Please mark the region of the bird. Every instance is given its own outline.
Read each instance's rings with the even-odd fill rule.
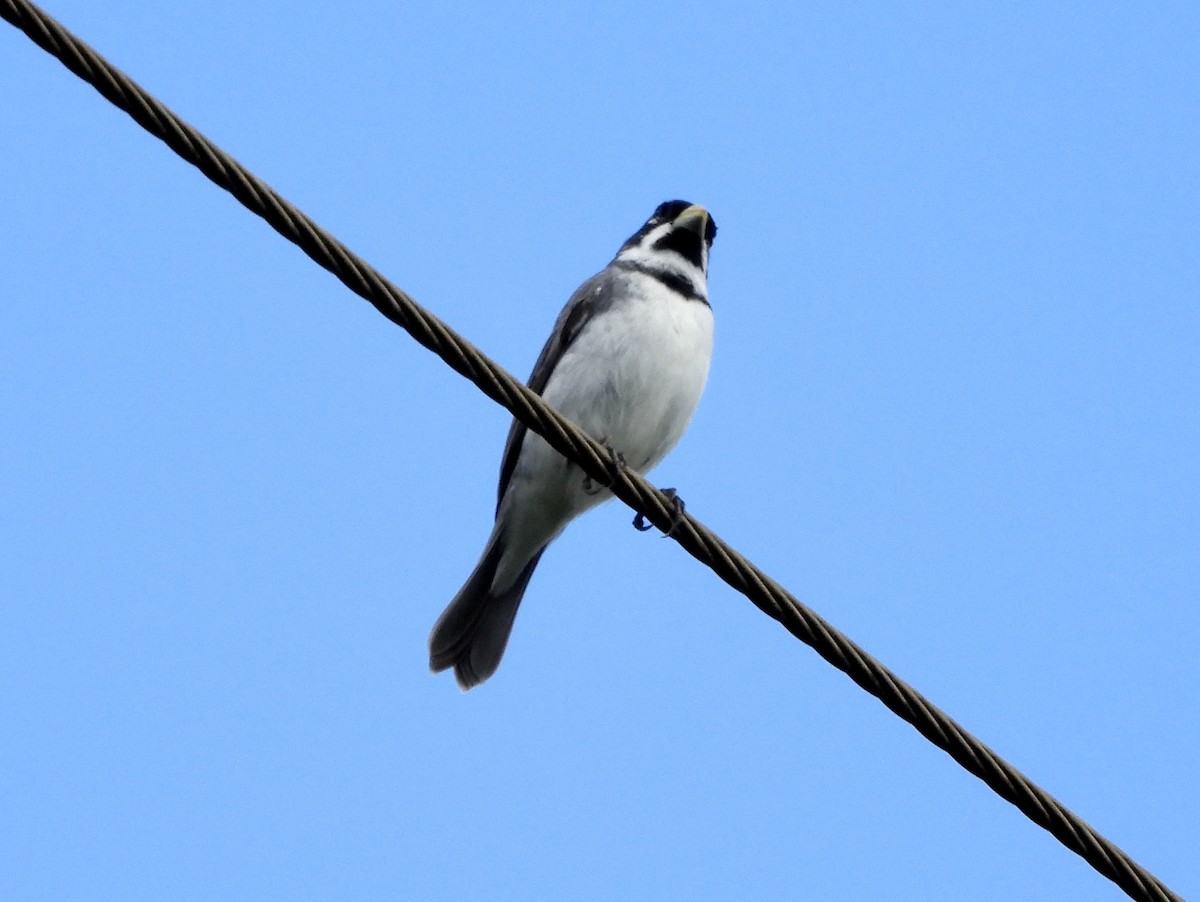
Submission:
[[[676,199],[661,203],[604,268],[581,284],[563,308],[526,384],[549,404],[610,450],[614,466],[626,466],[643,474],[658,464],[680,439],[693,416],[707,380],[713,348],[713,317],[707,290],[708,257],[717,227],[705,207]],[[430,667],[434,673],[452,668],[463,692],[494,675],[504,653],[521,600],[543,552],[574,518],[612,496],[526,426],[514,419],[502,454],[494,526],[477,565],[434,625],[429,641]]]

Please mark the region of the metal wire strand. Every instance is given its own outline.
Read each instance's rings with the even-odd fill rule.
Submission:
[[[217,184],[387,317],[578,465],[593,479],[606,482],[612,478],[607,450],[545,404],[543,400],[383,276],[39,8],[25,0],[0,0],[0,15]],[[1181,900],[1177,895],[1113,844],[760,570],[687,513],[670,534],[689,553],[880,701],[961,765],[1136,900]],[[616,496],[664,532],[676,516],[669,498],[630,470],[622,469],[611,489]]]

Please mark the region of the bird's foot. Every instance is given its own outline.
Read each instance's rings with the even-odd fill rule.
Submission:
[[[590,476],[585,475],[582,488],[585,494],[591,496],[611,487],[615,481],[620,470],[628,464],[623,454],[604,441],[603,445],[610,458],[609,464],[611,473],[611,477],[608,483],[604,485],[598,485]]]
[[[670,537],[683,521],[685,514],[685,503],[674,488],[664,488],[663,492],[670,500],[672,512],[669,527],[663,534],[663,538]],[[632,524],[638,531],[644,532],[653,528],[653,524],[647,521],[644,515],[639,512],[635,517]]]

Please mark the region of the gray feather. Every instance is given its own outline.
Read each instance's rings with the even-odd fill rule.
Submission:
[[[521,600],[542,553],[538,552],[521,572],[511,587],[504,592],[492,594],[492,582],[503,551],[502,538],[498,537],[489,546],[470,577],[435,624],[430,639],[430,666],[434,673],[453,667],[458,684],[465,690],[483,682],[495,672],[503,656]]]
[[[594,318],[611,307],[614,299],[614,273],[609,269],[605,269],[587,280],[576,290],[560,313],[550,336],[539,355],[527,384],[535,393],[542,394],[556,366],[566,351]],[[497,513],[518,460],[520,450],[527,430],[525,426],[514,419],[507,437],[501,464],[497,498]]]

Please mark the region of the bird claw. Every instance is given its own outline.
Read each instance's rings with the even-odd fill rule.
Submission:
[[[661,491],[669,498],[672,511],[669,527],[663,534],[664,538],[670,537],[682,522],[685,516],[685,504],[682,498],[678,496],[676,489],[672,488],[666,488]],[[641,532],[649,531],[653,527],[652,523],[648,522],[644,514],[639,512],[635,517],[632,524],[634,528]]]
[[[584,494],[591,496],[611,487],[615,481],[620,469],[625,467],[627,463],[624,454],[614,448],[605,441],[604,447],[610,458],[611,480],[605,485],[597,485],[590,475],[585,475],[582,487]]]

